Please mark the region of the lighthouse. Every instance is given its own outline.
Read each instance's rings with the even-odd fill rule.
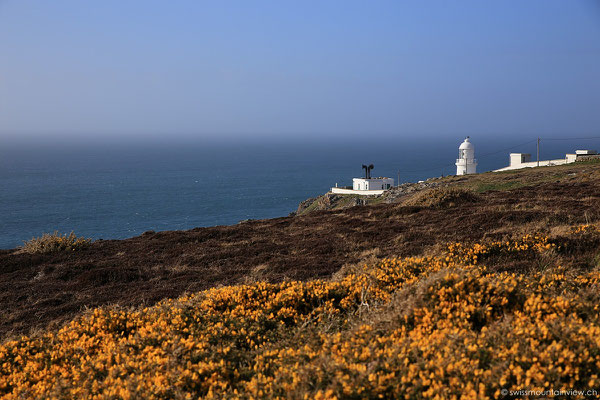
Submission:
[[[470,141],[468,136],[464,141],[459,147],[459,157],[456,161],[455,166],[456,164],[457,170],[456,175],[472,174],[476,173],[477,161],[474,157],[474,145]]]

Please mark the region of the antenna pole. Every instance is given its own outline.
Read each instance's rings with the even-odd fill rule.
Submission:
[[[538,136],[537,141],[537,167],[541,166],[540,165],[539,155],[540,145],[540,139]]]

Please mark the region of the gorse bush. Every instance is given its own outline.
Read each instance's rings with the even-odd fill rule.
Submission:
[[[160,303],[153,307],[129,310],[113,307],[96,309],[58,330],[6,342],[0,346],[0,397],[8,399],[84,398],[111,399],[136,399],[241,398],[245,399],[440,398],[492,399],[504,397],[503,390],[594,389],[600,385],[600,271],[568,271],[558,266],[521,274],[489,271],[480,261],[493,254],[530,255],[556,251],[552,241],[543,236],[529,235],[517,240],[474,245],[452,244],[440,256],[386,259],[353,270],[338,279],[271,284],[263,282],[213,289]]]
[[[72,232],[69,234],[60,235],[56,230],[53,234],[45,233],[40,237],[32,239],[24,243],[24,245],[19,249],[23,252],[31,254],[40,253],[46,253],[62,251],[74,251],[89,246],[92,240],[90,239],[78,237]]]
[[[408,206],[412,206],[432,208],[444,208],[453,207],[462,204],[475,202],[479,200],[479,196],[474,192],[466,189],[454,188],[435,188],[427,190],[420,191],[405,201],[403,204]]]

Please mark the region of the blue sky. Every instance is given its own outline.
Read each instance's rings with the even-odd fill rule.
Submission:
[[[600,133],[600,3],[594,0],[402,1],[128,1],[0,0],[0,137],[9,140],[20,138],[71,138],[79,140],[122,137],[138,138],[211,138],[336,138],[428,136],[586,136]]]

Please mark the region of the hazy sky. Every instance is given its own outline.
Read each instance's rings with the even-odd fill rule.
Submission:
[[[0,0],[0,138],[45,137],[107,138],[117,136],[146,137],[338,137],[426,135],[588,135],[600,133],[600,5],[595,0],[401,1],[128,1]]]

